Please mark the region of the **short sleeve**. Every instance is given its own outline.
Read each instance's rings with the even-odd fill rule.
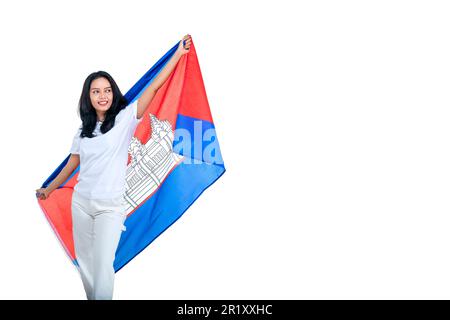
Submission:
[[[80,127],[75,135],[73,139],[72,145],[70,151],[71,154],[79,154],[80,152],[80,142],[81,138],[80,136],[82,129],[82,127]]]
[[[137,100],[134,101],[120,111],[116,118],[117,121],[124,121],[128,123],[130,125],[136,125],[140,123],[142,119],[143,118],[137,119]]]
[[[130,119],[133,123],[137,124],[141,122],[142,121],[142,117],[139,119],[137,119],[137,101],[139,100],[136,100],[128,107],[132,110],[128,110],[130,111]]]

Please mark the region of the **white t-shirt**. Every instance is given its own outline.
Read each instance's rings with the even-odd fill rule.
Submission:
[[[137,100],[118,113],[116,117],[114,127],[104,134],[100,132],[101,123],[98,121],[94,133],[97,136],[92,138],[80,137],[81,129],[80,127],[74,137],[70,153],[80,155],[80,166],[78,182],[73,189],[78,192],[83,196],[90,199],[110,199],[125,195],[125,183],[128,155],[128,148],[137,126],[143,118],[137,120]]]

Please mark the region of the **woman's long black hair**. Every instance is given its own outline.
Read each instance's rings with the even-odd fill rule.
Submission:
[[[97,115],[90,98],[90,89],[92,81],[101,77],[105,78],[110,82],[113,94],[113,100],[111,106],[105,114],[105,118],[100,128],[100,130],[103,134],[109,131],[114,125],[116,116],[122,109],[126,107],[128,103],[111,75],[104,71],[98,71],[90,74],[85,80],[79,102],[79,114],[82,121],[82,131],[80,136],[90,138],[94,137],[93,132],[96,126],[97,119]]]

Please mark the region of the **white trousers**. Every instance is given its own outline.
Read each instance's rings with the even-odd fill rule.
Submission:
[[[124,223],[126,216],[125,200],[123,196],[109,200],[87,199],[74,190],[72,198],[72,211],[73,235],[76,259],[78,263],[78,267],[86,294],[88,300],[111,300],[113,296],[114,282],[115,272],[113,266],[116,250],[120,239],[121,233],[125,230]]]

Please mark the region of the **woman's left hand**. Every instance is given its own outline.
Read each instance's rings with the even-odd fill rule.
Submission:
[[[180,42],[178,47],[178,51],[183,55],[189,52],[190,47],[192,42],[191,36],[188,34],[183,37],[183,38]]]

